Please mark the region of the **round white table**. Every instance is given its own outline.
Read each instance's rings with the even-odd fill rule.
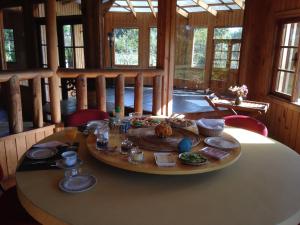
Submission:
[[[273,140],[245,130],[233,128],[226,128],[225,132],[236,138],[241,143],[242,154],[239,160],[232,165],[219,171],[196,175],[172,176],[153,175],[130,172],[108,166],[98,161],[89,155],[85,143],[85,137],[80,134],[76,137],[80,143],[79,154],[84,163],[82,167],[83,171],[95,175],[99,181],[93,189],[86,192],[78,194],[65,193],[59,190],[58,183],[63,176],[63,170],[52,170],[17,172],[16,176],[19,198],[25,209],[36,219],[43,224],[106,225],[195,225],[203,224],[208,225],[220,224],[225,225],[253,225],[286,224],[297,225],[300,221],[300,158],[298,154],[284,145]],[[63,140],[64,134],[57,133],[44,140]]]

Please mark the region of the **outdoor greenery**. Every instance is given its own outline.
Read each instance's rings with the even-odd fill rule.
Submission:
[[[115,37],[114,43],[115,61],[114,61],[116,65],[138,65],[139,63],[138,55],[139,39],[139,30],[134,28],[122,28],[118,29],[114,29],[114,39]]]
[[[150,51],[149,60],[149,66],[151,67],[155,67],[157,63],[157,28],[150,28],[150,46],[149,53]]]
[[[70,25],[65,25],[63,26],[64,40],[64,45],[65,63],[65,67],[68,68],[73,68],[74,66],[74,54],[72,46],[73,46],[73,42],[72,37],[73,37],[72,32],[72,26]]]
[[[206,52],[207,34],[207,28],[195,28],[194,31],[193,45],[192,60],[192,67],[200,68],[204,69],[205,67]]]
[[[14,34],[13,29],[4,29],[4,34],[5,52],[6,62],[16,62],[16,53],[15,49]]]

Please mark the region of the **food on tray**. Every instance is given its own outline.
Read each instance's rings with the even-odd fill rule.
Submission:
[[[168,121],[171,125],[173,127],[188,127],[193,125],[194,124],[192,120],[181,118],[172,118],[168,119]]]
[[[158,137],[165,138],[171,136],[173,132],[172,133],[172,129],[170,125],[165,122],[163,122],[161,123],[155,127],[155,133]]]
[[[184,152],[179,155],[179,157],[182,162],[182,163],[192,165],[200,165],[204,164],[208,161],[206,157],[202,156],[203,155],[199,152]]]
[[[153,118],[149,117],[141,117],[139,118],[135,117],[130,120],[131,121],[131,125],[134,127],[144,127],[155,126],[160,123],[160,120],[158,119]]]

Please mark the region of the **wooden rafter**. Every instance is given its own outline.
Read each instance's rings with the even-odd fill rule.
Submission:
[[[244,9],[244,2],[241,0],[232,0],[242,9]]]
[[[207,4],[202,0],[193,0],[194,2],[204,9],[210,13],[215,16],[217,15],[217,11],[213,9]]]
[[[132,4],[130,0],[126,0],[127,3],[129,7],[135,18],[137,17],[136,13]]]
[[[147,0],[149,6],[151,10],[154,17],[156,18],[156,13],[153,6],[152,1],[153,0]]]
[[[188,12],[179,7],[177,7],[177,13],[186,18],[188,18]]]
[[[110,0],[104,3],[101,3],[101,8],[103,16],[106,14],[115,2],[115,0]]]

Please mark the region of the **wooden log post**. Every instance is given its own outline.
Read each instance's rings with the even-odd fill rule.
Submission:
[[[158,75],[153,78],[153,95],[152,110],[152,114],[155,115],[161,115],[162,113],[161,107],[162,91],[162,76],[160,75]]]
[[[49,79],[50,99],[51,115],[52,122],[57,124],[61,122],[61,117],[60,98],[59,79],[56,73],[58,66],[58,50],[57,29],[56,6],[56,0],[47,0],[46,3],[46,29],[47,47],[47,51],[48,67],[54,72],[53,76]]]
[[[143,74],[141,73],[136,76],[135,81],[134,104],[134,108],[135,112],[143,113]]]
[[[123,117],[125,113],[124,110],[124,98],[125,84],[125,80],[124,75],[120,74],[116,79],[115,96],[115,107],[120,107],[120,116]]]
[[[101,75],[96,78],[96,94],[97,108],[102,111],[106,112],[106,80],[104,75]]]
[[[76,80],[76,96],[77,106],[77,110],[87,109],[88,108],[88,104],[87,87],[87,79],[85,75],[79,75]]]
[[[33,123],[34,127],[39,128],[43,127],[43,118],[42,99],[42,93],[41,82],[41,78],[42,77],[38,76],[34,78],[32,83],[33,93]]]
[[[9,81],[9,91],[10,101],[9,120],[9,124],[10,132],[14,134],[23,132],[23,123],[22,108],[21,93],[20,88],[19,79],[17,76],[13,76]]]

